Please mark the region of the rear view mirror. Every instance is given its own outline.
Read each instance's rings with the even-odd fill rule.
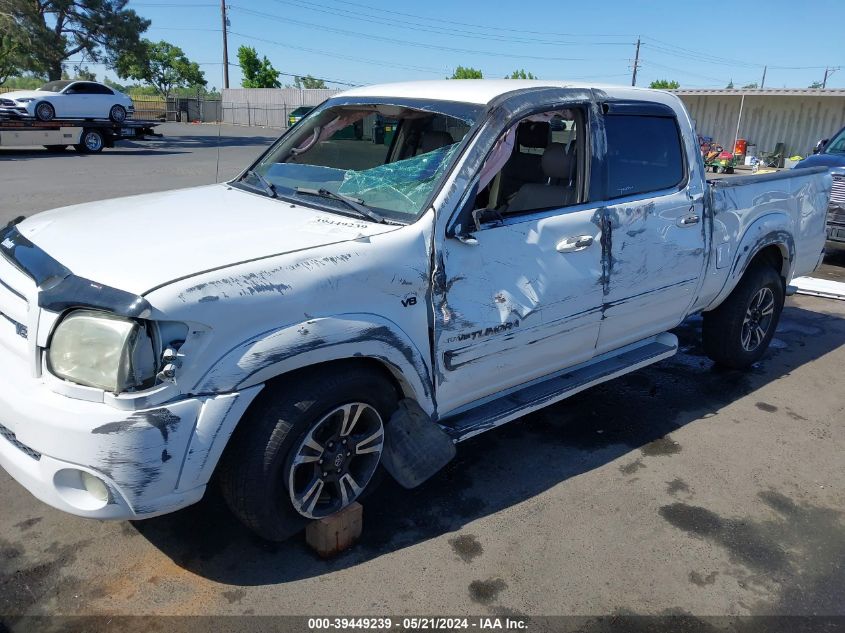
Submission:
[[[813,149],[813,154],[817,154],[821,152],[824,148],[827,143],[828,143],[829,139],[822,139],[817,142]]]

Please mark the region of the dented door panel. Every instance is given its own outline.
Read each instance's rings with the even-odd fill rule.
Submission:
[[[685,188],[666,194],[621,201],[604,209],[605,221],[605,248],[608,254],[602,278],[604,312],[597,352],[604,352],[670,329],[680,323],[686,315],[698,287],[704,261],[704,235],[700,213],[696,210]],[[683,224],[684,220],[695,214],[700,220],[691,226]]]
[[[594,351],[601,314],[601,229],[596,209],[562,210],[534,219],[511,218],[504,226],[492,227],[476,233],[478,245],[469,246],[455,239],[446,239],[442,246],[442,289],[442,297],[435,309],[436,388],[439,414],[443,415],[465,404],[591,358]],[[558,246],[566,237],[592,236],[592,245],[578,252],[559,253]]]

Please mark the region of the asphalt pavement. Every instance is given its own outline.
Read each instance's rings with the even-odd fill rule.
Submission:
[[[766,357],[749,371],[720,371],[704,356],[699,343],[700,319],[692,318],[677,330],[683,346],[675,357],[596,388],[459,446],[457,459],[425,485],[409,492],[388,481],[364,505],[364,534],[358,546],[331,561],[320,560],[299,538],[280,545],[259,541],[232,519],[213,490],[202,503],[172,515],[135,523],[93,523],[45,507],[0,470],[0,615],[12,623],[20,615],[460,614],[540,615],[687,614],[698,616],[762,614],[845,614],[845,376],[845,302],[800,296],[789,299],[778,332]],[[0,220],[81,201],[209,183],[237,173],[268,145],[276,132],[224,126],[220,130],[220,170],[217,174],[217,127],[167,124],[163,140],[86,156],[0,150]]]

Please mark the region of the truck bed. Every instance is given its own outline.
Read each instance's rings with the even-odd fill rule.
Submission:
[[[824,167],[795,170],[786,170],[770,174],[741,176],[708,180],[709,219],[712,223],[712,254],[699,305],[718,303],[732,287],[748,262],[747,254],[756,253],[774,234],[786,237],[787,251],[783,254],[789,265],[789,278],[808,274],[814,271],[821,261],[826,235],[825,221],[832,178]]]
[[[21,147],[55,145],[73,145],[77,143],[83,129],[96,129],[102,132],[109,147],[117,140],[143,140],[147,137],[162,136],[153,130],[160,124],[160,121],[128,119],[120,124],[107,120],[57,119],[47,122],[19,118],[0,118],[0,147]]]

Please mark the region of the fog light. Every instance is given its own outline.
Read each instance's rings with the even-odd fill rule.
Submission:
[[[65,502],[77,509],[89,512],[99,510],[107,506],[111,499],[111,495],[105,482],[95,475],[76,469],[69,468],[57,471],[54,475],[54,485],[56,490]]]
[[[96,477],[88,473],[83,471],[81,475],[82,483],[86,491],[98,500],[107,503],[109,499],[109,492],[104,482]]]

